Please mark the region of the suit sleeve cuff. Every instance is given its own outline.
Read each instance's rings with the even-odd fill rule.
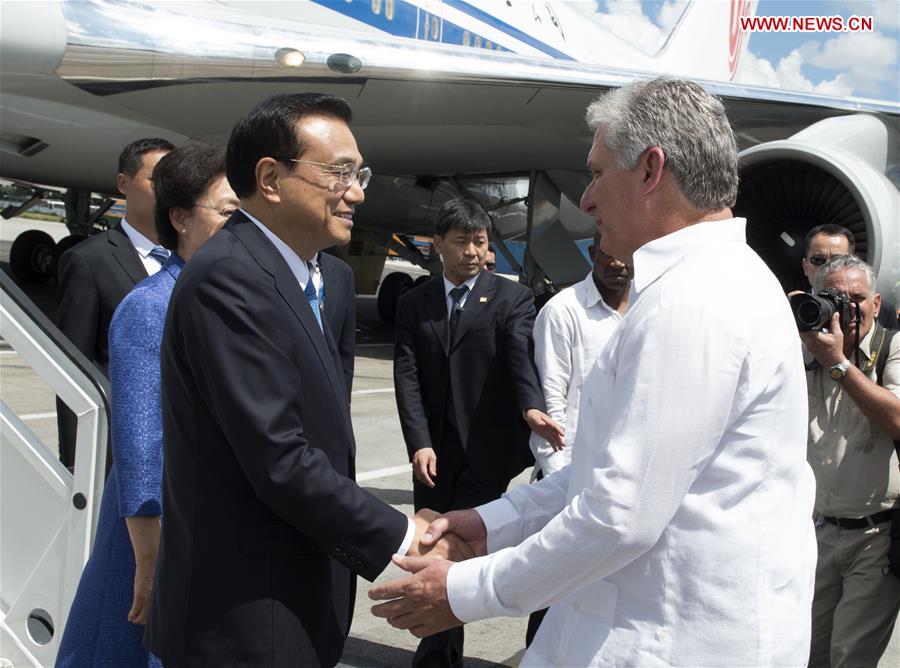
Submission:
[[[416,530],[415,524],[412,519],[408,518],[408,527],[404,538],[396,553],[399,556],[406,556],[412,544]]]
[[[460,621],[466,623],[489,618],[494,616],[485,604],[484,597],[485,590],[482,586],[483,568],[487,565],[489,557],[480,557],[456,563],[451,566],[448,572],[446,585],[447,589],[448,602],[453,613]]]
[[[493,553],[503,548],[515,546],[521,541],[522,526],[520,517],[514,505],[505,496],[495,501],[479,506],[475,509],[481,517],[487,531],[487,553]]]

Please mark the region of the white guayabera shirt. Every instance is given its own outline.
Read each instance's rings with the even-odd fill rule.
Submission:
[[[576,441],[578,414],[583,383],[603,348],[622,319],[622,315],[604,302],[590,272],[582,281],[562,291],[547,302],[536,317],[533,334],[535,350],[534,355],[544,394],[548,415],[565,429],[566,446],[563,450],[554,452],[551,446],[537,434],[531,433],[529,444],[539,467],[545,476],[559,470],[571,461],[572,444]]]
[[[572,464],[534,485],[519,485],[501,499],[478,508],[488,529],[488,556],[452,565],[448,578],[449,601],[456,616],[466,622],[493,616],[520,615],[552,605],[521,665],[690,665],[694,666],[805,665],[808,651],[816,546],[812,519],[814,480],[806,461],[807,398],[800,342],[788,303],[777,280],[745,242],[743,218],[696,224],[646,244],[634,254],[634,281],[629,310],[585,382]]]

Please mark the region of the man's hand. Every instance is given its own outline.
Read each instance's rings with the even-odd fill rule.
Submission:
[[[484,556],[487,552],[487,530],[481,517],[475,509],[453,511],[437,517],[432,520],[421,539],[421,543],[426,546],[446,538],[449,532],[463,540],[468,545],[474,556]]]
[[[407,629],[419,639],[463,624],[455,617],[449,604],[446,584],[448,571],[453,563],[445,560],[394,556],[394,561],[399,567],[414,575],[372,588],[369,592],[370,599],[388,601],[374,606],[370,609],[374,616],[385,618],[394,628]]]
[[[534,408],[530,408],[525,411],[523,416],[527,423],[530,430],[548,442],[554,451],[562,450],[565,446],[564,439],[565,434],[563,428],[542,411]]]
[[[462,561],[475,556],[473,549],[461,538],[451,533],[447,533],[438,540],[430,540],[427,545],[422,543],[422,538],[428,529],[431,522],[439,517],[438,513],[429,509],[421,509],[413,518],[416,528],[416,535],[407,555],[417,557],[439,558],[454,561]]]
[[[434,478],[436,477],[436,464],[437,458],[434,449],[430,448],[423,448],[416,451],[413,456],[412,465],[413,474],[418,481],[432,488],[435,486]]]
[[[826,369],[843,361],[846,357],[844,353],[844,338],[840,323],[840,314],[835,312],[831,320],[828,331],[809,331],[800,333],[800,337],[804,344],[817,361]]]

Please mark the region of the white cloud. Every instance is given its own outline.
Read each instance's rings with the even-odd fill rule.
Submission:
[[[845,33],[821,43],[811,42],[802,46],[800,50],[805,61],[812,65],[828,70],[839,71],[846,74],[854,83],[854,89],[860,94],[877,94],[883,88],[881,84],[893,84],[895,99],[898,93],[898,68],[900,64],[897,39],[875,32],[873,33]]]
[[[892,0],[840,0],[836,3],[842,15],[872,16],[875,30],[882,32],[897,32],[900,28],[900,4]]]
[[[606,11],[602,11],[594,1],[583,1],[571,2],[568,6],[584,15],[597,24],[623,40],[636,46],[647,53],[652,54],[659,50],[687,4],[687,0],[666,0],[659,7],[656,17],[649,16],[643,12],[641,3],[633,0],[606,0]]]
[[[738,82],[747,84],[796,91],[817,93],[834,96],[849,96],[854,92],[844,73],[840,73],[830,80],[825,80],[815,84],[802,73],[804,60],[800,50],[795,49],[779,61],[778,66],[773,66],[771,62],[754,54],[749,51],[745,53],[738,76]]]

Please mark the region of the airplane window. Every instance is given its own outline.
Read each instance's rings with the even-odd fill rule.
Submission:
[[[437,40],[439,37],[439,25],[437,17],[433,16],[431,20],[431,29],[432,39]]]
[[[381,0],[372,0],[372,10],[375,15],[376,15],[380,14],[381,10]]]
[[[385,17],[389,20],[393,20],[395,13],[395,0],[385,0]]]
[[[482,44],[482,39],[480,35],[476,35],[474,38],[474,47],[477,48],[481,48]]]
[[[493,47],[492,42],[488,40],[486,40],[485,43],[485,48],[488,49],[492,49]]]
[[[463,36],[463,45],[467,47],[471,46],[471,36],[469,32],[470,31],[464,31]]]

